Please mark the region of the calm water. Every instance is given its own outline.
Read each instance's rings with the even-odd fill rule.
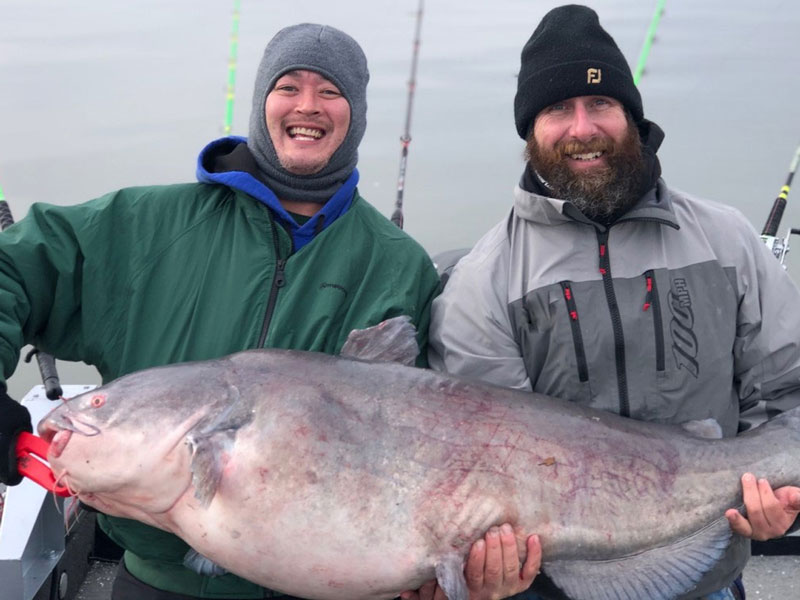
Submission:
[[[227,0],[107,1],[0,0],[0,185],[18,219],[33,201],[73,204],[122,186],[193,180],[196,153],[208,141],[222,134],[232,2]],[[659,155],[669,184],[740,208],[759,231],[786,176],[791,158],[800,140],[798,59],[800,47],[800,7],[795,0],[668,0],[641,87],[647,116],[661,125],[668,135]],[[529,0],[426,0],[405,198],[406,227],[431,253],[471,244],[506,213],[522,166],[522,144],[513,127],[512,104],[520,49],[544,13],[561,2]],[[370,62],[368,130],[360,151],[361,192],[387,216],[394,204],[417,0],[294,0],[290,2],[242,1],[234,134],[246,135],[253,76],[266,41],[282,26],[304,21],[325,22],[347,31],[362,44]],[[590,3],[634,65],[657,1],[653,0],[602,0]],[[22,365],[10,382],[10,392],[18,398],[38,380],[34,367]],[[781,228],[800,225],[800,175]],[[60,364],[65,384],[94,380],[91,371]],[[800,282],[800,238],[796,238],[789,273]]]

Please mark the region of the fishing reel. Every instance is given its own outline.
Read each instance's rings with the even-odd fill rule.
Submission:
[[[790,228],[784,237],[762,234],[761,237],[762,240],[773,254],[779,261],[782,266],[786,269],[785,259],[790,249],[789,239],[792,234],[800,235],[800,229],[796,228]]]
[[[776,235],[785,209],[793,178],[800,162],[800,146],[798,146],[790,166],[788,175],[785,183],[782,187],[778,196],[774,202],[770,213],[762,231],[761,238],[783,267],[786,269],[785,258],[789,251],[789,239],[792,234],[800,234],[800,229],[790,228],[783,238]]]

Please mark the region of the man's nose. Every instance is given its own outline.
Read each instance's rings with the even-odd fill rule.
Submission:
[[[597,134],[597,126],[591,114],[582,103],[577,103],[574,109],[572,121],[570,124],[570,134],[574,139],[586,140],[591,138]]]
[[[306,114],[311,114],[319,112],[319,104],[318,106],[319,99],[314,89],[310,88],[305,88],[300,90],[300,92],[297,97],[296,111]]]

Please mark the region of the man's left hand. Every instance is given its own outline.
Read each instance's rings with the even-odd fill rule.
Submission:
[[[773,490],[768,481],[764,479],[757,480],[753,474],[747,473],[742,476],[743,498],[747,516],[745,517],[737,509],[729,509],[725,514],[733,531],[743,536],[760,541],[768,540],[784,535],[795,521],[800,511],[800,487],[786,486]]]

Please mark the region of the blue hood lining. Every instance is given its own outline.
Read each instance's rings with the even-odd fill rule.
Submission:
[[[256,199],[269,207],[286,228],[292,237],[294,251],[298,251],[307,244],[319,233],[327,228],[337,219],[347,212],[351,205],[359,178],[356,168],[334,194],[313,217],[300,227],[292,217],[283,207],[277,197],[270,188],[251,174],[245,171],[209,172],[205,165],[212,164],[213,156],[227,154],[240,144],[246,144],[246,138],[238,136],[230,136],[210,142],[200,153],[197,162],[196,176],[199,182],[224,185],[243,192]]]

